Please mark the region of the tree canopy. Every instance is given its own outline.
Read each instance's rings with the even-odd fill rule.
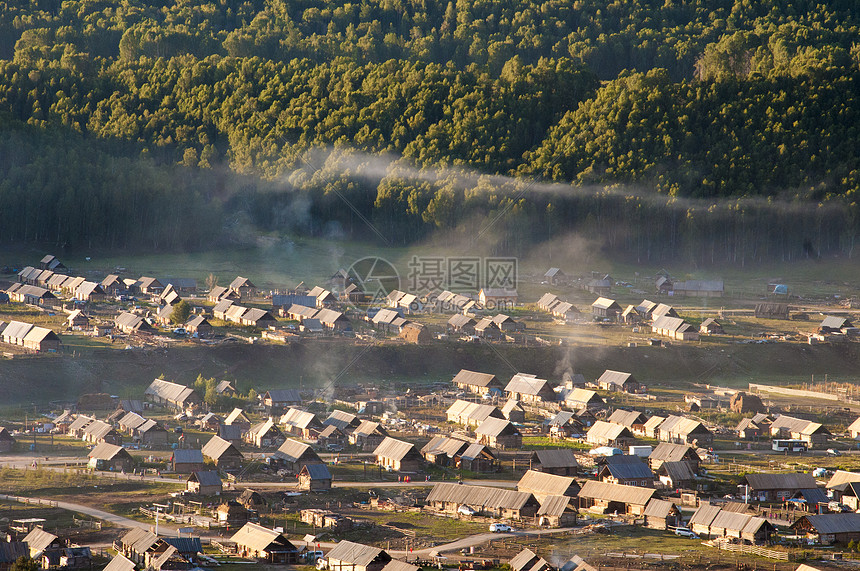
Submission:
[[[555,228],[557,232],[597,228],[605,236],[616,212],[630,228],[625,235],[650,255],[726,259],[736,255],[745,226],[741,211],[768,223],[767,256],[797,256],[806,238],[781,235],[785,212],[754,200],[814,205],[806,211],[820,249],[850,252],[858,220],[856,198],[860,185],[858,100],[860,8],[848,0],[557,1],[361,0],[128,1],[119,4],[78,0],[13,0],[0,4],[0,122],[0,240],[47,241],[64,245],[195,249],[223,240],[242,242],[253,229],[373,237],[363,220],[386,229],[391,243],[412,243],[439,229],[453,230],[483,216],[500,219],[499,248],[515,250],[550,237],[534,228]],[[713,206],[718,233],[731,233],[707,254],[700,230]],[[655,216],[677,230],[669,241],[648,228]],[[541,178],[565,184],[532,193]]]

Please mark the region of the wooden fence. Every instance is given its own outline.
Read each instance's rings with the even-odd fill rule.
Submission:
[[[791,561],[794,557],[788,552],[774,550],[751,545],[739,544],[734,544],[723,541],[715,540],[704,542],[705,545],[728,551],[755,555],[766,558],[787,561]]]

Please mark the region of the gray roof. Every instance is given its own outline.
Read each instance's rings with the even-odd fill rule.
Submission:
[[[340,410],[334,410],[324,422],[323,420],[323,425],[330,425],[338,428],[338,429],[343,430],[350,426],[357,425],[359,421],[357,416],[348,412]]]
[[[627,381],[636,381],[633,378],[631,373],[616,371],[607,369],[597,381],[600,384],[607,384],[619,386],[623,386]]]
[[[792,527],[796,526],[805,519],[820,534],[834,534],[843,533],[860,532],[860,513],[833,513],[835,514],[812,515],[808,515],[794,523]]]
[[[119,446],[105,442],[100,442],[89,452],[88,457],[100,460],[110,460],[125,449]]]
[[[276,542],[282,547],[296,549],[283,534],[272,529],[250,522],[248,522],[235,534],[230,539],[240,545],[247,546],[253,550],[259,552],[266,550],[271,544]]]
[[[640,460],[638,461],[618,463],[609,462],[601,469],[601,473],[608,471],[611,476],[617,479],[645,479],[654,480],[654,475],[649,466]]]
[[[228,451],[232,449],[233,452],[240,457],[243,455],[228,441],[223,439],[216,435],[214,436],[203,446],[202,451],[203,455],[212,459],[217,460]]]
[[[24,537],[23,541],[27,543],[32,553],[33,552],[40,552],[45,550],[52,543],[58,539],[58,536],[57,536],[37,527],[33,529]]]
[[[701,525],[709,528],[714,519],[721,511],[719,506],[703,503],[702,503],[692,516],[689,522],[690,525]]]
[[[289,427],[304,429],[312,427],[321,427],[322,425],[314,413],[294,408],[289,408],[280,418],[279,423]]]
[[[114,556],[103,571],[135,571],[135,563],[119,553],[118,555]]]
[[[512,434],[510,435],[520,434],[519,430],[514,424],[507,420],[493,417],[487,417],[475,430],[476,435],[484,435],[496,437],[506,434]]]
[[[265,396],[276,403],[280,403],[284,402],[288,403],[293,402],[301,402],[302,400],[299,391],[295,389],[271,389],[266,392]]]
[[[276,458],[288,462],[296,462],[303,458],[310,461],[322,462],[318,455],[308,444],[297,441],[293,439],[287,439],[278,449],[273,455]]]
[[[596,301],[592,303],[592,307],[602,309],[608,309],[613,308],[621,310],[620,305],[614,300],[602,297],[599,297]]]
[[[643,413],[636,411],[629,411],[621,409],[617,409],[608,417],[607,421],[625,426],[629,428],[636,424],[643,424],[648,420]]]
[[[623,425],[601,421],[596,421],[592,426],[587,433],[588,437],[595,438],[593,437],[609,440],[614,440],[620,437],[625,437],[632,438],[633,436],[629,429]]]
[[[681,461],[675,461],[673,462],[665,462],[660,466],[659,471],[661,475],[665,474],[667,476],[675,483],[687,481],[695,479],[695,476],[687,462]]]
[[[527,568],[531,568],[531,564],[539,558],[534,552],[527,548],[525,548],[516,555],[510,560],[509,565],[513,571],[526,571]]]
[[[675,506],[672,502],[655,498],[652,498],[647,504],[643,515],[647,517],[651,517],[664,518],[669,516]]]
[[[353,564],[357,566],[366,566],[377,560],[388,561],[392,559],[383,549],[343,540],[327,553],[327,558]]]
[[[202,464],[204,461],[202,451],[198,449],[175,449],[173,452],[173,459],[174,463],[198,463]]]
[[[484,445],[477,443],[473,443],[460,454],[462,460],[470,461],[480,457],[482,453],[487,453],[491,458],[496,458],[496,456],[492,451],[492,450]]]
[[[395,559],[393,559],[383,567],[381,571],[419,571],[421,568],[412,564],[402,561]]]
[[[694,450],[690,446],[665,442],[661,442],[654,448],[649,456],[650,461],[658,460],[666,462],[677,462],[683,460],[686,456],[689,458],[697,457]]]
[[[549,386],[548,381],[544,379],[540,379],[530,375],[520,374],[514,375],[505,388],[505,392],[513,392],[530,395],[538,395]]]
[[[826,316],[822,321],[820,325],[821,328],[837,329],[841,329],[844,327],[851,327],[852,325],[847,318],[834,316]]]
[[[197,397],[193,400],[200,400],[194,389],[180,384],[159,379],[155,379],[146,390],[144,394],[154,396],[172,403],[180,405],[192,400],[192,397]]]
[[[561,476],[540,472],[533,470],[528,470],[517,483],[517,489],[520,491],[526,491],[540,495],[567,495],[572,486],[578,487],[573,477],[569,477]]]
[[[837,470],[830,479],[826,485],[826,489],[832,489],[842,484],[852,482],[860,482],[860,473],[851,472],[842,470]]]
[[[178,552],[185,554],[195,554],[203,552],[202,542],[200,537],[162,537],[161,540],[170,545],[176,548]]]
[[[572,498],[570,496],[558,495],[549,495],[544,498],[536,515],[561,516],[568,507],[570,506]]]
[[[196,481],[202,486],[220,486],[222,482],[218,472],[216,471],[198,471],[192,473],[189,477],[189,481]]]
[[[829,499],[823,490],[817,487],[815,488],[799,490],[797,494],[809,505],[817,506],[820,503],[825,503],[829,502]]]
[[[387,432],[382,428],[378,422],[366,420],[362,420],[358,427],[353,431],[353,435],[364,436],[369,436],[373,434],[379,434],[377,435],[387,436]]]
[[[753,490],[792,490],[813,488],[817,487],[816,481],[812,475],[807,473],[784,473],[770,474],[759,473],[755,474],[747,474],[745,479]]]
[[[441,501],[458,504],[467,505],[474,508],[501,508],[518,510],[525,506],[529,501],[535,501],[531,493],[491,487],[451,483],[436,483],[427,498],[427,502]]]
[[[408,442],[398,440],[387,436],[374,451],[374,456],[388,458],[395,460],[403,460],[408,454],[417,452],[414,445]]]
[[[656,491],[652,488],[647,488],[617,484],[613,484],[589,480],[585,482],[579,493],[579,497],[621,502],[636,505],[640,505],[645,506]]]
[[[453,458],[463,451],[470,443],[458,439],[445,436],[434,436],[421,450],[422,454],[444,455]]]
[[[302,467],[301,473],[307,473],[311,480],[331,480],[332,478],[331,474],[325,464],[307,464]]]
[[[568,448],[555,449],[538,450],[533,453],[537,458],[539,464],[545,468],[563,468],[571,467],[575,468],[579,467],[576,457],[572,449]]]

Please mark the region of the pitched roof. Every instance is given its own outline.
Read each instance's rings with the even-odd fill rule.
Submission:
[[[616,409],[609,417],[606,421],[631,427],[635,424],[643,424],[646,420],[645,415],[637,411],[629,411],[621,409]]]
[[[509,434],[520,434],[519,429],[512,423],[506,419],[493,417],[487,417],[475,430],[475,435],[484,435],[493,437],[497,437],[506,433]]]
[[[499,382],[495,375],[467,370],[462,368],[453,379],[452,382],[456,384],[462,384],[480,387],[487,387],[494,381]]]
[[[119,446],[105,442],[100,442],[89,452],[88,457],[100,460],[111,460],[124,449],[120,446]]]
[[[343,540],[327,553],[327,558],[331,560],[335,560],[353,564],[356,566],[366,566],[379,559],[390,562],[391,558],[383,549]]]
[[[42,552],[58,539],[58,536],[50,533],[41,528],[36,527],[29,532],[24,538],[23,541],[27,543],[32,553],[33,552]]]
[[[280,418],[279,423],[284,425],[302,429],[308,428],[312,426],[320,426],[321,424],[315,414],[295,408],[290,408]]]
[[[202,451],[203,455],[214,460],[218,460],[223,455],[227,452],[232,449],[236,455],[242,457],[242,455],[231,442],[227,441],[216,435],[215,435],[203,446]]]
[[[644,516],[649,517],[664,518],[669,516],[675,506],[672,502],[655,498],[652,498],[648,503],[643,514]]]
[[[589,498],[627,503],[637,505],[646,505],[651,498],[655,494],[655,489],[624,485],[620,484],[611,484],[592,480],[588,480],[584,484],[582,488],[579,492],[579,497]]]
[[[470,443],[462,440],[445,436],[434,436],[421,450],[421,454],[445,455],[452,459],[468,447]]]
[[[374,456],[389,458],[395,460],[402,460],[409,454],[416,451],[414,445],[408,442],[398,440],[390,437],[386,437],[373,452]]]
[[[837,470],[826,484],[826,489],[832,489],[839,485],[851,482],[860,482],[860,473],[851,472],[842,470]]]
[[[600,297],[592,303],[592,307],[602,309],[607,309],[614,308],[621,309],[615,300],[610,299],[608,298]]]
[[[687,462],[679,461],[674,461],[672,462],[665,462],[660,466],[659,471],[661,475],[665,474],[668,477],[675,483],[693,480],[695,479],[695,475]]]
[[[537,514],[538,515],[561,516],[570,505],[572,499],[570,496],[556,495],[547,495],[543,500]]]
[[[774,474],[756,473],[754,474],[747,474],[745,478],[750,487],[755,490],[776,490],[799,489],[815,488],[817,485],[813,475],[806,473],[780,473]]]
[[[159,379],[154,379],[144,393],[146,395],[150,395],[173,403],[180,404],[184,403],[190,399],[192,395],[197,396],[193,388],[183,385]]]
[[[623,386],[629,380],[634,380],[631,373],[621,372],[607,369],[597,380],[598,384],[607,384],[619,386]]]
[[[387,436],[385,430],[381,427],[379,423],[367,420],[362,420],[358,427],[353,431],[353,435],[362,436],[369,436],[376,433],[382,435]]]
[[[272,543],[277,542],[281,545],[289,548],[296,549],[283,534],[272,529],[250,522],[248,522],[237,532],[231,537],[231,541],[233,541],[240,545],[247,546],[252,550],[257,552],[261,552],[267,549]]]
[[[502,417],[503,415],[496,406],[485,404],[475,403],[458,399],[447,409],[446,414],[461,417],[480,422],[491,416]]]
[[[304,464],[300,473],[301,474],[305,474],[309,476],[311,480],[331,480],[332,478],[331,474],[325,464]]]
[[[540,472],[533,470],[528,470],[517,483],[517,489],[520,491],[536,492],[542,495],[566,495],[571,486],[576,486],[574,478],[556,475]]]
[[[351,413],[340,410],[335,410],[323,421],[323,425],[330,425],[338,428],[338,429],[343,430],[350,426],[354,425],[358,423],[358,417]]]
[[[198,449],[182,449],[178,448],[173,451],[173,463],[197,463],[202,464],[204,461],[202,451]]]
[[[194,471],[189,477],[189,481],[196,481],[202,486],[221,486],[222,481],[217,471]]]
[[[244,413],[243,409],[236,407],[231,412],[224,421],[224,425],[229,425],[233,424],[237,422],[250,424],[250,421]]]
[[[309,459],[313,459],[317,461],[321,461],[316,453],[312,450],[311,446],[293,439],[287,439],[272,456],[286,462],[296,462],[310,452]]]
[[[607,462],[601,470],[600,473],[608,472],[613,477],[617,479],[641,479],[654,480],[654,474],[648,465],[640,459],[638,461],[622,462]]]
[[[412,564],[402,561],[395,559],[393,559],[383,567],[381,571],[419,571],[421,568]]]
[[[525,506],[529,501],[535,501],[534,496],[530,493],[492,487],[450,483],[436,483],[427,498],[427,504],[436,501],[441,501],[467,505],[474,508],[501,508],[518,510]]]
[[[505,388],[505,392],[512,392],[530,395],[538,395],[543,391],[550,386],[548,380],[536,378],[534,375],[529,375],[518,373],[509,381]]]
[[[540,465],[545,468],[579,467],[576,457],[572,449],[568,448],[538,450],[533,453],[537,458]]]
[[[135,563],[119,553],[118,555],[114,556],[103,571],[135,571]]]
[[[528,571],[531,567],[532,563],[539,558],[534,552],[527,548],[525,548],[521,551],[510,560],[509,565],[513,571]]]
[[[620,437],[631,437],[633,436],[629,429],[623,425],[601,421],[596,421],[588,431],[587,436],[591,438],[598,438],[608,440],[614,440]]]
[[[715,517],[719,514],[721,510],[719,506],[703,503],[702,503],[694,513],[689,522],[691,526],[695,524],[710,527]]]
[[[819,534],[824,534],[829,535],[841,533],[848,533],[860,531],[860,513],[833,513],[835,514],[812,515],[805,516],[793,524],[792,529],[805,519]]]
[[[484,445],[477,443],[473,443],[460,454],[462,460],[470,461],[480,457],[484,453],[495,460],[496,456],[491,449]]]
[[[273,401],[277,403],[280,402],[300,402],[302,401],[299,390],[293,389],[271,389],[266,392],[265,396]]]

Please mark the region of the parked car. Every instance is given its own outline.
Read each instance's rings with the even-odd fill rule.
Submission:
[[[314,564],[320,559],[324,558],[324,553],[321,551],[309,551],[304,554],[305,561],[310,564]]]
[[[177,335],[186,335],[187,333],[186,329],[181,327],[178,327],[173,329],[173,333]]]
[[[477,513],[474,509],[467,505],[461,505],[457,510],[459,514],[470,516],[474,515]]]
[[[489,532],[500,533],[510,532],[514,531],[512,527],[506,524],[498,523],[494,523],[489,525]]]
[[[675,535],[677,536],[694,539],[700,538],[691,530],[687,528],[675,528]]]
[[[826,453],[831,456],[840,456],[841,454],[839,450],[832,448],[828,449],[827,449]]]

